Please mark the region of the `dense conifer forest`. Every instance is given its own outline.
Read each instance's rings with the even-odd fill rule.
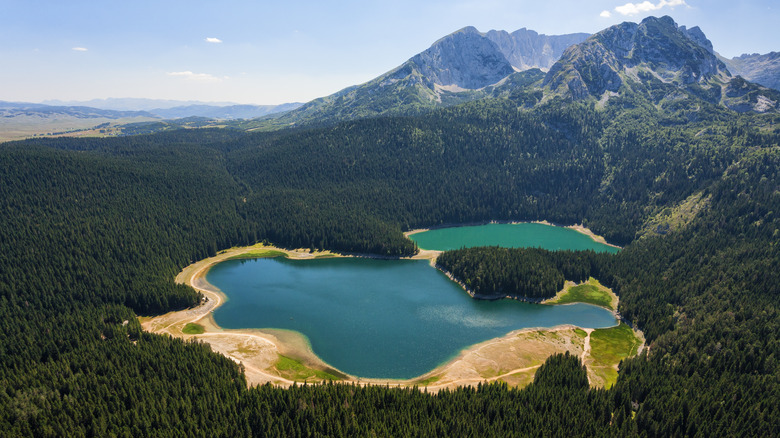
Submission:
[[[780,423],[780,316],[777,311],[780,291],[780,136],[778,115],[740,115],[715,107],[659,109],[630,98],[615,98],[606,109],[554,102],[526,112],[506,101],[480,101],[412,117],[388,117],[264,133],[247,133],[228,129],[177,130],[151,135],[97,139],[42,139],[0,144],[0,430],[10,436],[514,436],[519,435],[774,436]],[[417,390],[332,384],[282,389],[266,386],[247,389],[240,366],[202,345],[142,332],[136,317],[197,305],[199,294],[172,281],[183,266],[227,248],[266,240],[277,245],[393,256],[413,254],[416,248],[401,232],[412,228],[480,221],[538,219],[564,224],[581,223],[626,249],[615,255],[490,248],[478,250],[488,265],[516,257],[522,270],[492,270],[479,280],[494,285],[546,285],[593,276],[620,295],[620,314],[644,331],[650,352],[623,362],[616,385],[608,390],[590,389],[578,357],[552,356],[538,372],[533,384],[520,390],[494,384],[430,394]],[[553,286],[524,293],[546,297]],[[693,213],[678,213],[693,202]]]

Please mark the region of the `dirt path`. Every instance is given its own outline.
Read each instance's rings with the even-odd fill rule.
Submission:
[[[581,357],[581,363],[588,368],[592,360],[590,360],[591,348],[590,341],[591,335],[594,329],[590,328],[585,330],[587,334],[584,341],[584,346],[583,351]],[[591,384],[592,382],[590,375],[590,373],[586,373],[588,379],[588,383]]]

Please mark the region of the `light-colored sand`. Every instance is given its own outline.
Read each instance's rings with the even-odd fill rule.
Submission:
[[[430,391],[499,380],[514,386],[523,386],[531,382],[535,371],[550,355],[567,351],[587,360],[586,339],[590,332],[578,330],[572,326],[519,330],[465,349],[453,360],[418,378],[407,380],[362,379],[342,373],[328,365],[313,353],[305,337],[298,333],[284,330],[261,330],[253,329],[239,330],[223,329],[214,322],[212,313],[225,299],[224,294],[204,279],[210,266],[230,258],[264,250],[282,251],[291,259],[312,259],[318,256],[339,256],[331,253],[311,253],[306,250],[287,250],[258,244],[252,247],[236,248],[224,251],[214,257],[199,261],[185,268],[176,278],[176,282],[189,285],[202,293],[206,299],[200,306],[149,318],[141,318],[143,330],[208,343],[214,350],[243,365],[249,386],[267,383],[283,386],[292,385],[293,381],[283,377],[275,367],[280,355],[292,358],[313,369],[325,371],[352,382],[393,386],[412,386],[425,387]],[[204,327],[204,333],[196,335],[183,334],[182,330],[187,323],[197,323]],[[414,259],[429,259],[433,265],[439,251],[421,251]]]
[[[600,243],[616,248],[623,249],[616,245],[607,242],[604,237],[597,235],[587,228],[580,224],[571,225],[566,227],[572,229],[588,236],[596,242]]]

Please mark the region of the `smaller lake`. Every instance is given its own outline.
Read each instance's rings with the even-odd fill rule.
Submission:
[[[359,258],[338,258],[297,261],[283,258],[230,260],[214,265],[207,274],[207,281],[221,290],[230,298],[214,312],[215,321],[223,328],[277,328],[298,331],[307,337],[315,354],[331,365],[351,375],[362,377],[407,379],[419,376],[451,359],[468,346],[504,335],[513,330],[531,327],[549,327],[565,324],[596,328],[614,326],[616,322],[613,314],[605,309],[585,304],[547,306],[510,300],[490,301],[474,300],[444,274],[430,266],[427,260],[382,260]]]
[[[594,241],[591,237],[572,229],[536,223],[520,223],[516,224],[489,224],[473,226],[465,226],[436,229],[413,234],[409,236],[421,249],[445,251],[466,247],[487,246],[499,246],[508,248],[535,247],[551,250],[593,250],[597,252],[604,252],[617,253],[619,248]]]

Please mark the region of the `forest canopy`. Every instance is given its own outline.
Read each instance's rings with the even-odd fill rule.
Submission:
[[[0,412],[0,429],[13,436],[127,436],[177,434],[190,436],[347,435],[457,435],[506,436],[530,434],[629,435],[772,435],[780,419],[780,353],[778,303],[780,292],[780,138],[777,115],[723,115],[723,111],[703,107],[694,119],[686,116],[688,108],[659,110],[629,102],[600,111],[586,104],[551,104],[522,112],[508,102],[485,100],[416,116],[367,119],[326,126],[257,133],[215,129],[182,130],[120,138],[38,139],[0,145]],[[541,251],[488,249],[479,257],[517,258],[520,271],[486,269],[483,282],[522,288],[593,276],[620,295],[620,314],[645,332],[651,353],[622,362],[617,383],[609,390],[587,389],[578,358],[562,356],[549,359],[533,384],[521,391],[494,384],[429,394],[417,390],[337,385],[247,388],[239,366],[204,345],[143,333],[135,317],[194,306],[200,295],[172,280],[183,266],[229,247],[264,241],[291,248],[314,248],[392,256],[413,254],[417,248],[401,232],[413,228],[481,221],[541,219],[564,224],[581,223],[626,249],[615,255],[545,253]],[[703,199],[689,218],[678,214],[690,199]],[[547,296],[549,287],[532,293]]]

